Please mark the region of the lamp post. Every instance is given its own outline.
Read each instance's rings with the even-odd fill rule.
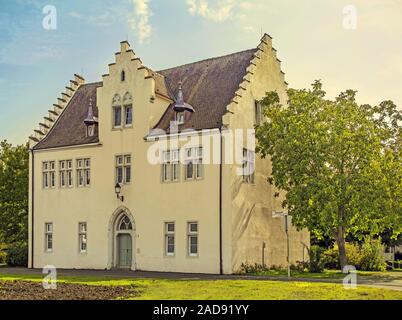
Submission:
[[[275,212],[274,210],[273,215],[274,218],[283,217],[284,219],[285,230],[286,236],[287,256],[287,268],[288,280],[292,279],[291,278],[290,261],[290,252],[289,233],[289,216],[287,211],[283,212]]]
[[[116,183],[115,187],[115,191],[117,198],[123,202],[124,202],[124,196],[120,195],[121,191],[121,185],[118,183]]]

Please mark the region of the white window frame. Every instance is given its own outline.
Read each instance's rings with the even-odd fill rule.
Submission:
[[[199,147],[195,147],[187,148],[185,150],[185,181],[202,180],[204,177],[203,153],[203,147],[201,146],[197,146]],[[188,176],[189,170],[188,172],[190,165],[192,169],[192,173],[190,177]]]
[[[133,105],[131,104],[126,104],[128,105],[124,105],[124,127],[128,128],[133,126]],[[127,110],[130,109],[131,109],[131,122],[129,123],[127,123],[127,118],[128,120],[127,114]]]
[[[175,149],[173,150],[167,150],[163,151],[162,156],[163,157],[162,162],[162,182],[179,182],[180,180],[180,153],[179,149]]]
[[[87,222],[79,222],[78,225],[78,230],[79,248],[79,252],[82,253],[87,253],[88,249],[88,235]],[[85,249],[83,249],[83,245],[85,244]]]
[[[115,158],[115,183],[117,183],[127,185],[131,184],[132,180],[132,158],[131,154],[126,154],[122,155],[116,155]],[[119,179],[119,173],[118,173],[121,169],[121,182]],[[128,171],[129,169],[129,173],[128,175]]]
[[[77,183],[77,187],[81,188],[84,187],[89,187],[91,184],[91,159],[89,158],[79,158],[81,159],[76,159],[76,165]],[[81,181],[81,177],[82,179],[82,184]]]
[[[165,241],[164,252],[166,257],[167,256],[170,257],[175,256],[176,247],[175,236],[175,231],[176,229],[175,222],[166,222],[164,223],[164,227],[165,237],[164,235]],[[170,252],[169,249],[169,239],[173,239],[173,252]],[[169,226],[173,226],[173,231],[171,230],[169,230]]]
[[[54,244],[54,240],[53,233],[54,231],[52,222],[46,222],[45,225],[45,252],[53,252]],[[49,240],[50,238],[51,248],[49,245]]]
[[[42,187],[45,189],[54,189],[56,186],[56,162],[54,161],[46,161],[42,162]]]
[[[191,222],[187,222],[187,253],[188,257],[198,257],[199,255],[199,223],[196,221],[189,221]],[[195,238],[197,239],[196,250],[197,251],[196,253],[192,253],[191,251],[191,247],[192,247],[191,241],[194,237]],[[192,225],[196,225],[197,229],[196,231],[192,231],[191,227]]]
[[[184,111],[180,111],[182,112],[176,112],[176,123],[179,125],[181,125],[185,123],[185,115]]]
[[[113,107],[113,119],[112,117],[113,124],[113,128],[118,129],[122,128],[123,118],[123,109],[121,105],[116,105],[114,106]],[[120,122],[118,125],[116,122],[116,111],[119,110],[120,112]]]

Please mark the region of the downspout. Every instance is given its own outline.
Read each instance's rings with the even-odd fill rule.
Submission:
[[[32,155],[31,168],[32,172],[31,177],[31,268],[34,269],[34,197],[34,170],[34,151],[35,150],[31,149],[31,157]]]
[[[220,269],[220,273],[222,276],[223,272],[223,255],[222,234],[222,187],[223,167],[223,163],[222,165],[223,159],[223,143],[222,130],[221,128],[219,129],[220,135],[220,158],[219,189],[219,249]]]

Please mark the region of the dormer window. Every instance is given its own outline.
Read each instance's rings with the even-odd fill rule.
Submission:
[[[177,112],[176,115],[176,121],[178,125],[180,125],[184,124],[185,120],[185,117],[184,112]]]
[[[125,72],[123,69],[121,72],[121,81],[124,82],[125,80]]]

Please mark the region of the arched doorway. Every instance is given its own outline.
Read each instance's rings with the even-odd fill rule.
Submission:
[[[135,237],[134,222],[130,213],[124,210],[120,210],[114,215],[114,221],[112,225],[112,267],[117,268],[135,270]]]

